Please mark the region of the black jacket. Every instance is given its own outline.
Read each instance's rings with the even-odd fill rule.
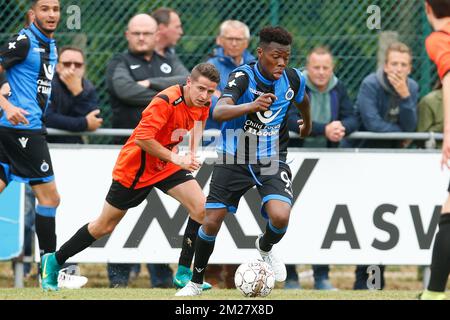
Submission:
[[[141,113],[149,104],[154,96],[159,92],[170,86],[177,84],[184,84],[188,76],[188,72],[178,59],[175,59],[173,55],[168,55],[163,57],[154,52],[150,62],[146,60],[141,56],[129,52],[116,55],[110,62],[108,66],[106,78],[110,101],[113,113],[113,128],[135,128],[138,124],[141,118]],[[146,88],[136,83],[143,80],[150,80],[150,88]]]
[[[87,131],[87,121],[85,116],[92,111],[100,107],[95,87],[88,79],[82,79],[83,90],[78,96],[74,96],[60,79],[56,72],[52,82],[52,90],[50,103],[45,115],[45,125],[49,128],[53,128],[77,132]],[[77,136],[48,136],[47,140],[52,143],[83,143],[81,137]]]

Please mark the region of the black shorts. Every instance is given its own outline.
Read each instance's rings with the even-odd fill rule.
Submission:
[[[292,175],[289,166],[283,162],[279,162],[275,169],[268,173],[265,166],[258,165],[236,164],[216,164],[213,173],[210,185],[210,191],[206,203],[206,209],[216,209],[227,208],[228,212],[235,213],[237,209],[240,199],[248,190],[256,186],[262,199],[262,216],[267,219],[267,214],[264,209],[264,204],[271,200],[280,200],[292,205],[293,198],[292,185]]]
[[[7,183],[13,180],[34,185],[46,183],[53,181],[54,177],[53,168],[47,142],[45,136],[42,132],[29,132],[25,130],[14,130],[0,129],[0,178]]]
[[[115,180],[114,179],[105,200],[111,205],[121,210],[127,210],[137,206],[145,200],[153,188],[155,187],[166,193],[174,187],[185,182],[195,179],[191,172],[184,170],[180,170],[163,180],[153,185],[138,189],[133,189],[127,188]]]

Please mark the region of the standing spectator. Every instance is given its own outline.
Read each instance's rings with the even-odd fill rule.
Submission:
[[[362,123],[361,131],[382,132],[415,132],[417,124],[417,105],[419,93],[419,88],[417,83],[413,79],[409,78],[412,68],[412,53],[410,48],[406,45],[399,42],[395,42],[390,45],[386,51],[384,67],[376,72],[371,74],[364,79],[360,87],[356,103],[357,110],[360,115]],[[403,141],[377,140],[368,140],[363,142],[358,146],[372,148],[396,148],[405,146]]]
[[[333,148],[338,147],[343,138],[357,129],[359,125],[357,116],[344,84],[338,79],[334,73],[334,59],[330,50],[326,47],[316,47],[308,54],[307,59],[306,70],[303,72],[306,78],[306,91],[310,98],[312,117],[312,131],[311,136],[304,139],[304,146],[311,147]],[[314,277],[314,288],[320,290],[333,290],[335,289],[329,280],[329,265],[313,265]],[[287,265],[288,277],[284,288],[299,288],[297,272],[294,265]],[[299,133],[298,121],[299,117],[298,111],[291,105],[289,113],[289,129],[295,133]],[[298,140],[294,143],[298,146]]]
[[[383,132],[415,132],[417,125],[417,104],[419,93],[419,88],[417,83],[412,79],[408,77],[412,69],[412,52],[408,46],[400,42],[396,42],[389,45],[386,51],[384,68],[366,77],[362,83],[358,95],[356,105],[362,121],[362,131]],[[360,147],[373,148],[400,148],[405,146],[405,141],[375,140],[362,141]],[[367,282],[368,276],[367,269],[367,265],[357,266],[355,273],[356,277],[354,285],[354,289],[367,289]],[[381,288],[384,288],[384,266],[380,266],[381,276]]]
[[[113,113],[113,128],[134,128],[140,121],[142,112],[156,94],[160,91],[174,84],[183,84],[186,80],[188,73],[174,73],[181,68],[177,65],[179,61],[173,60],[169,57],[164,57],[155,52],[157,25],[155,19],[146,14],[140,14],[133,17],[129,22],[125,35],[128,42],[128,51],[117,55],[112,59],[108,65],[106,78],[108,90]],[[128,139],[124,138],[117,142],[122,143]]]
[[[128,52],[116,55],[110,62],[107,69],[107,83],[113,114],[113,128],[133,128],[138,125],[143,111],[157,93],[172,85],[185,83],[189,73],[176,56],[171,54],[161,55],[155,51],[158,28],[157,22],[152,16],[145,14],[139,14],[130,19],[125,35],[128,42]],[[172,287],[172,271],[168,265],[151,265],[150,272],[153,287]],[[127,286],[131,265],[125,264],[108,264],[111,286]],[[128,139],[124,138],[116,140],[117,143],[123,143]]]
[[[161,7],[151,13],[152,17],[156,20],[158,27],[156,38],[155,50],[159,55],[176,61],[173,66],[177,69],[172,71],[176,75],[187,75],[190,73],[179,59],[175,51],[175,47],[183,34],[182,22],[177,12],[170,8]]]
[[[63,47],[59,52],[59,59],[56,68],[56,74],[52,82],[52,92],[51,101],[46,113],[46,123],[47,127],[65,130],[75,132],[94,131],[102,125],[103,120],[99,118],[98,99],[95,88],[91,82],[84,78],[86,68],[85,65],[84,53],[81,49],[74,47]],[[49,136],[46,141],[53,143],[83,143],[82,137],[77,136],[71,136],[57,137]]]
[[[221,77],[221,81],[216,92],[216,96],[219,97],[227,84],[229,74],[236,68],[244,64],[251,63],[257,59],[247,50],[250,38],[250,31],[248,26],[242,22],[237,20],[226,20],[220,25],[219,34],[216,39],[217,47],[214,49],[212,57],[208,59],[208,62],[216,66],[220,73]],[[220,123],[212,119],[212,113],[214,109],[217,99],[214,99],[212,108],[210,110],[211,114],[207,122],[206,129],[220,129]]]

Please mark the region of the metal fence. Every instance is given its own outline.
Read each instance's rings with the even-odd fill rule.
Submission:
[[[336,73],[347,85],[351,97],[355,98],[362,79],[376,69],[379,37],[382,32],[390,30],[398,33],[398,39],[411,46],[414,56],[414,71],[412,77],[419,82],[422,95],[429,92],[435,80],[435,69],[427,57],[424,47],[424,40],[430,31],[423,8],[423,0],[326,0],[322,1],[310,0],[249,0],[245,1],[229,0],[225,1],[211,0],[174,0],[168,1],[152,0],[61,0],[62,10],[62,22],[56,35],[58,46],[74,44],[85,47],[88,67],[87,77],[97,86],[106,127],[110,126],[110,110],[105,82],[105,71],[107,63],[115,53],[126,50],[127,46],[124,33],[129,18],[139,12],[150,12],[159,6],[168,6],[178,10],[182,19],[185,34],[177,47],[178,54],[188,68],[206,59],[213,48],[220,23],[226,19],[238,19],[248,24],[253,35],[249,50],[255,51],[257,43],[257,32],[265,25],[282,25],[294,34],[293,53],[291,65],[299,67],[304,66],[306,53],[316,45],[325,44],[329,46],[337,59]],[[4,43],[10,35],[17,31],[23,26],[25,13],[31,0],[0,0],[0,43]],[[81,18],[78,26],[74,21],[78,14],[77,7]],[[101,142],[109,142],[108,138],[103,138]]]

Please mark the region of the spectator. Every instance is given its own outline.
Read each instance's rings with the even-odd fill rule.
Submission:
[[[236,20],[226,20],[220,25],[219,34],[216,39],[217,46],[213,52],[213,56],[206,61],[216,66],[220,73],[221,80],[215,96],[220,97],[221,93],[227,84],[229,74],[236,68],[244,64],[247,64],[257,59],[247,50],[250,38],[250,31],[247,25],[240,21]],[[213,99],[213,104],[210,110],[210,116],[207,122],[206,129],[220,129],[220,124],[212,119],[212,113],[217,99]]]
[[[412,53],[409,47],[402,43],[396,42],[389,45],[386,51],[384,68],[366,77],[362,83],[358,95],[356,105],[362,121],[362,130],[376,132],[415,132],[417,124],[417,103],[419,92],[418,84],[412,79],[408,77],[411,72],[412,66]],[[405,146],[405,141],[375,140],[361,141],[360,147],[373,148],[400,148]],[[357,266],[355,273],[356,277],[354,285],[354,289],[367,289],[367,278],[368,280],[367,266]],[[379,266],[381,273],[381,288],[384,288],[384,266]]]
[[[116,55],[110,62],[107,69],[107,83],[113,114],[113,128],[133,128],[137,126],[141,118],[141,114],[156,94],[172,85],[185,83],[189,73],[176,56],[169,48],[167,44],[158,44],[157,39],[165,40],[158,34],[165,31],[164,27],[158,27],[157,21],[152,16],[145,14],[139,14],[130,19],[125,35],[128,42],[128,52]],[[111,287],[127,286],[131,268],[133,267],[134,272],[140,272],[136,265],[124,264],[107,264]],[[172,287],[172,271],[168,265],[149,265],[150,274],[153,287]],[[116,143],[123,144],[128,138],[116,139]],[[163,55],[159,54],[156,50],[157,46],[162,49]],[[170,42],[170,46],[176,43]]]
[[[64,47],[60,49],[58,63],[56,67],[56,75],[52,81],[52,90],[51,101],[46,113],[45,121],[47,127],[65,130],[75,132],[94,131],[102,125],[103,120],[99,118],[98,99],[95,88],[91,82],[84,78],[86,68],[85,65],[84,53],[81,49],[74,47]],[[83,143],[81,136],[68,136],[60,137],[48,136],[47,141],[53,143]]]
[[[170,56],[164,57],[155,52],[156,40],[157,24],[154,18],[146,14],[140,14],[133,17],[130,21],[125,35],[128,42],[128,52],[117,54],[110,62],[107,69],[107,85],[113,112],[113,128],[134,128],[139,123],[142,112],[156,94],[160,91],[174,84],[183,84],[186,80],[188,72],[180,72],[181,68],[177,65],[179,60],[172,60]],[[123,138],[116,142],[123,143],[127,138]]]
[[[187,75],[190,73],[179,59],[175,51],[175,47],[183,34],[183,30],[181,20],[177,12],[170,8],[161,7],[151,13],[152,17],[156,20],[158,27],[156,38],[155,50],[160,56],[169,58],[175,61],[174,65],[177,69],[172,71],[176,75]]]
[[[442,84],[439,82],[435,89],[420,100],[418,110],[418,123],[417,132],[430,132],[443,133],[444,129],[444,119],[442,104],[443,106],[443,99]],[[441,148],[442,142],[436,143],[431,143],[435,145],[429,145],[425,143],[426,146],[430,148]]]
[[[344,84],[337,77],[334,73],[334,59],[330,50],[326,47],[316,47],[308,54],[307,59],[306,70],[303,72],[306,78],[306,91],[310,98],[312,114],[312,138],[306,138],[302,140],[295,141],[292,145],[299,146],[304,142],[304,146],[311,147],[323,147],[333,148],[338,147],[343,138],[357,129],[359,125],[357,116]],[[329,280],[329,265],[313,265],[314,277],[314,288],[320,290],[333,290],[335,289]],[[287,265],[288,277],[284,288],[300,288],[295,265]],[[289,129],[298,134],[299,130],[298,124],[299,116],[298,112],[295,107],[291,106],[289,113]]]
[[[384,67],[376,72],[366,77],[361,84],[356,103],[357,110],[360,115],[362,123],[361,131],[382,132],[415,132],[417,124],[417,103],[419,92],[418,84],[412,79],[408,77],[412,69],[412,53],[409,47],[402,43],[396,42],[387,47]],[[368,140],[360,142],[359,147],[378,148],[396,148],[404,146],[404,141],[380,140]]]

